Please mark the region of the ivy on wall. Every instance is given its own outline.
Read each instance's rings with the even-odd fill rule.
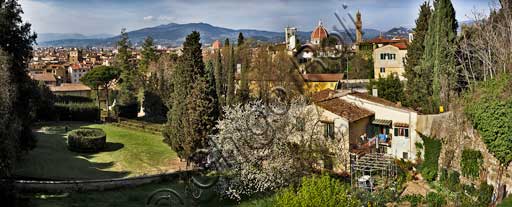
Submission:
[[[480,151],[476,150],[468,149],[464,149],[462,152],[461,163],[461,167],[462,175],[466,177],[473,178],[478,178],[479,176],[481,167],[483,163],[483,157]]]
[[[433,181],[437,178],[438,166],[438,161],[440,154],[442,145],[440,140],[425,136],[420,134],[420,136],[423,140],[424,152],[424,159],[425,159],[421,167],[421,172],[423,177],[428,181]]]
[[[481,134],[482,138],[488,149],[500,162],[500,164],[507,165],[512,161],[512,121],[512,99],[509,94],[510,94],[512,79],[505,75],[503,77],[493,80],[486,81],[479,85],[477,90],[471,94],[466,94],[466,100],[465,113],[471,121],[475,129]]]

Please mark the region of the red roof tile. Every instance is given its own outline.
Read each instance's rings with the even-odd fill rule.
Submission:
[[[337,115],[346,119],[350,122],[352,122],[374,115],[374,113],[370,111],[347,102],[339,98],[331,98],[333,99],[329,99],[315,103],[318,106]]]

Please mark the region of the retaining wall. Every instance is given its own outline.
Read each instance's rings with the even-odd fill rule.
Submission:
[[[92,191],[99,191],[116,189],[129,187],[133,187],[145,184],[166,181],[170,181],[179,179],[195,173],[196,171],[191,170],[189,171],[182,171],[152,175],[134,177],[110,179],[88,180],[79,180],[57,181],[44,181],[22,180],[15,180],[14,182],[15,188],[22,192],[37,192],[56,193],[69,192]]]

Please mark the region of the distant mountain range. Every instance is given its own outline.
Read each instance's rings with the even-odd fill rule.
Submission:
[[[271,42],[284,42],[284,32],[276,32],[259,30],[245,29],[238,30],[214,26],[206,23],[193,23],[183,24],[172,23],[131,31],[127,33],[131,41],[135,46],[140,45],[147,36],[152,36],[156,44],[168,46],[180,46],[185,39],[185,37],[193,31],[198,31],[201,35],[202,44],[209,44],[216,40],[223,40],[227,38],[233,40],[237,39],[239,32],[243,33],[245,37],[250,37],[260,41]],[[121,36],[111,36],[107,35],[89,36],[78,34],[40,34],[38,38],[39,46],[46,47],[51,46],[74,47],[87,47],[114,46]],[[364,38],[369,39],[378,36],[381,32],[374,29],[364,29]],[[300,41],[310,40],[311,31],[299,31],[297,34]],[[403,35],[406,28],[401,28],[389,30],[394,34]],[[343,33],[341,35],[344,40],[351,41],[347,34]]]
[[[108,34],[102,34],[86,35],[75,33],[38,33],[37,42],[45,42],[58,40],[71,39],[98,39],[107,38],[115,36],[116,35]]]

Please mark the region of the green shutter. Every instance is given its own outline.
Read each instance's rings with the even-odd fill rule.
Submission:
[[[398,128],[394,128],[394,136],[398,136]]]

